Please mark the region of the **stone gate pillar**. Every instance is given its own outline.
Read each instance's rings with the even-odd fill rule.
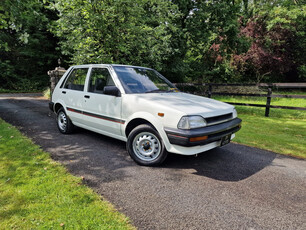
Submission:
[[[50,78],[50,96],[51,96],[53,92],[56,85],[60,79],[64,74],[66,71],[66,69],[62,67],[60,67],[61,62],[59,58],[58,61],[59,66],[57,67],[53,70],[49,70],[48,73],[48,74]]]

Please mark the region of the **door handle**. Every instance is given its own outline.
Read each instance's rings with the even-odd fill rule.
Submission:
[[[84,97],[89,99],[91,97],[89,95],[85,95]]]
[[[66,91],[62,91],[63,94],[66,94]]]

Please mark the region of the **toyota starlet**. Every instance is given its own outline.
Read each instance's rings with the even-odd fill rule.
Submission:
[[[55,87],[49,107],[56,115],[58,128],[61,133],[70,134],[75,126],[87,129],[126,142],[127,151],[134,161],[141,165],[151,166],[160,164],[166,159],[168,152],[186,155],[195,155],[220,146],[226,145],[235,137],[235,133],[241,128],[241,121],[238,117],[234,106],[212,99],[181,92],[168,80],[155,70],[143,67],[108,64],[93,64],[89,65],[79,65],[70,67]]]

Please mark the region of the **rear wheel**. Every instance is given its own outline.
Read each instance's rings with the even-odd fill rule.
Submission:
[[[158,132],[154,128],[147,124],[143,124],[138,126],[132,130],[128,137],[127,146],[127,150],[132,159],[137,163],[141,165],[147,166],[160,165],[166,158],[168,154],[166,150]]]
[[[64,134],[68,134],[72,132],[74,127],[74,126],[69,118],[66,113],[64,109],[65,108],[60,108],[57,113],[57,126],[60,132]]]

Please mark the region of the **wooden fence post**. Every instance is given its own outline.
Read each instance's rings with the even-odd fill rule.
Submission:
[[[231,102],[226,102],[234,105],[245,106],[249,106],[266,108],[265,113],[265,117],[269,117],[270,108],[284,109],[301,110],[306,111],[306,107],[302,107],[284,106],[271,105],[272,97],[281,98],[295,98],[306,99],[306,95],[296,95],[272,94],[272,87],[278,87],[288,89],[295,89],[293,88],[302,89],[306,89],[306,83],[269,83],[271,84],[263,83],[259,83],[241,84],[237,83],[229,84],[223,83],[219,84],[213,83],[205,83],[199,84],[187,83],[174,83],[178,86],[182,84],[183,92],[185,92],[184,86],[188,88],[188,86],[193,86],[195,87],[200,85],[205,86],[205,95],[210,98],[214,95],[246,96],[257,97],[266,97],[267,99],[266,104],[237,103]],[[254,86],[267,87],[267,94],[263,93],[247,93],[249,94],[241,93],[233,93],[215,92],[211,91],[213,86]]]
[[[266,105],[265,116],[268,117],[269,117],[270,107],[271,101],[272,89],[270,86],[268,89],[267,98]]]
[[[211,98],[212,96],[212,85],[211,84],[207,85],[209,86],[208,89],[208,97]]]

